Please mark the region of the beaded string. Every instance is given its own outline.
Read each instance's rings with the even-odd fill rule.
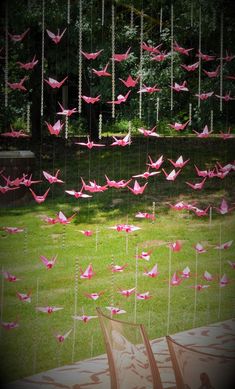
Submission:
[[[139,117],[141,120],[142,116],[142,95],[143,77],[142,73],[143,63],[143,47],[142,49],[143,41],[143,10],[141,11],[140,24],[140,56],[139,75],[139,113]]]
[[[79,262],[77,257],[75,260],[75,270],[74,287],[74,316],[78,315],[77,314],[77,304],[78,286],[78,280],[79,266]],[[74,320],[73,340],[72,347],[72,362],[74,362],[75,350],[76,332],[76,320]]]
[[[82,91],[82,49],[82,0],[79,0],[79,43],[78,64],[78,113],[81,113],[82,107],[82,97],[81,99]]]
[[[223,11],[221,14],[220,37],[220,97],[223,93]],[[223,101],[222,97],[221,97],[220,98],[220,112],[224,111],[223,110]]]
[[[70,0],[67,0],[67,24],[70,24],[70,6],[71,8]]]
[[[114,58],[115,50],[115,9],[113,4],[112,7],[112,118],[115,118],[115,102],[114,104],[115,98],[115,62]]]
[[[200,108],[201,100],[200,101],[201,87],[201,56],[199,56],[199,60],[198,75],[198,108]],[[201,6],[199,9],[199,52],[201,52]]]
[[[173,41],[174,37],[174,15],[173,2],[171,5],[171,112],[173,109],[173,75],[174,57]]]
[[[104,26],[104,7],[105,9],[104,4],[104,0],[102,0],[102,5],[101,20],[101,25]]]
[[[9,55],[8,34],[8,3],[6,0],[5,9],[5,73],[4,77],[5,83],[5,107],[8,107],[8,81],[9,69],[9,65],[8,58],[9,60],[8,53]]]
[[[42,118],[43,115],[44,107],[44,64],[45,46],[45,6],[45,0],[42,0],[42,39],[41,64],[41,108],[40,112]]]

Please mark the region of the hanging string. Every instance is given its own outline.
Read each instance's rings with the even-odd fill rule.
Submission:
[[[98,136],[101,141],[102,137],[102,113],[100,113],[99,116],[99,135]]]
[[[198,75],[198,108],[200,108],[200,103],[201,101],[199,95],[200,97],[201,91],[201,56],[199,56],[199,60]],[[199,47],[198,49],[200,53],[201,51],[201,5],[199,8]]]
[[[74,287],[74,316],[77,316],[77,304],[78,286],[78,280],[79,266],[79,262],[77,257],[75,260],[75,270]],[[74,320],[73,338],[72,349],[72,362],[74,362],[75,350],[76,332],[76,320]]]
[[[174,26],[173,22],[174,18],[174,14],[173,3],[171,5],[171,112],[173,109],[173,74],[174,56],[173,42],[174,36]]]
[[[98,232],[98,228],[96,225],[96,235],[95,242],[95,246],[96,252],[98,249],[98,236],[99,230]]]
[[[219,253],[219,294],[218,311],[218,319],[220,319],[221,313],[221,300],[222,294],[221,296],[222,287],[220,286],[220,282],[222,274],[222,251],[220,248]],[[220,223],[219,236],[219,243],[221,246],[222,242],[222,227]]]
[[[156,205],[155,200],[152,204],[152,214],[153,218],[152,223],[154,223],[155,215]]]
[[[114,306],[114,270],[113,272],[114,266],[114,258],[112,254],[111,261],[111,269],[112,267],[111,276],[111,306]],[[112,311],[111,313],[111,318],[112,316]]]
[[[67,23],[69,26],[70,22],[70,6],[71,8],[70,0],[67,0]]]
[[[220,37],[220,97],[223,93],[223,11],[221,14]],[[222,97],[221,97],[220,98],[220,112],[224,111],[223,110],[223,101]]]
[[[149,309],[148,320],[148,333],[150,333],[151,323],[151,312]]]
[[[104,0],[102,0],[102,5],[101,20],[101,25],[104,26],[104,7],[105,9],[104,4]]]
[[[91,343],[90,348],[91,346],[90,356],[92,359],[93,353],[93,349],[94,341],[94,337],[92,333],[91,339]]]
[[[1,313],[0,317],[2,323],[3,320],[3,314],[4,298],[4,277],[2,277],[1,286]],[[4,271],[4,268],[2,265],[2,275]],[[0,332],[1,334],[2,327],[1,325]]]
[[[29,133],[30,133],[30,104],[28,101],[27,105],[27,109],[26,124],[26,132]]]
[[[130,21],[130,29],[133,30],[134,26],[134,8],[132,4],[131,6]]]
[[[35,327],[34,342],[34,346],[33,363],[33,373],[36,373],[37,367],[37,347],[39,339],[37,324],[38,318],[38,311],[37,314],[35,316]],[[38,306],[39,298],[39,278],[37,278],[36,287],[36,306]]]
[[[143,64],[143,47],[142,49],[143,41],[143,10],[141,11],[140,24],[140,56],[139,75],[139,96],[139,117],[141,120],[142,116],[142,96],[143,78],[142,72]]]
[[[197,301],[197,290],[198,274],[198,253],[196,249],[195,256],[195,283],[194,288],[195,286],[194,301],[194,309],[193,324],[193,328],[195,328],[196,320]]]
[[[209,227],[211,227],[212,223],[212,214],[213,208],[214,207],[210,206],[209,211]]]
[[[4,76],[5,84],[5,107],[8,107],[8,79],[9,69],[8,56],[9,52],[8,37],[8,3],[6,0],[5,7],[5,72]]]
[[[138,245],[136,248],[136,258],[135,275],[135,294],[134,311],[134,323],[136,323],[137,319],[137,295],[138,279]]]
[[[42,49],[41,56],[42,54],[41,63],[41,109],[40,114],[41,112],[41,117],[43,116],[44,104],[44,64],[45,46],[45,34],[44,36],[45,30],[45,0],[42,0]]]
[[[161,35],[162,29],[162,22],[163,10],[161,6],[160,12],[160,16],[159,27],[159,31]]]
[[[131,130],[132,130],[131,125],[131,121],[128,122],[128,127],[129,141],[130,141],[129,145],[130,147],[131,141],[131,135],[132,137]]]
[[[192,103],[189,103],[189,126],[193,125],[192,124]]]
[[[160,101],[159,97],[157,97],[156,106],[156,122],[160,121],[159,120],[159,105]]]
[[[67,141],[68,137],[68,117],[66,114],[65,121],[65,138]]]
[[[215,31],[216,29],[216,10],[213,6],[212,13],[212,30]]]
[[[167,335],[169,334],[170,322],[170,308],[171,292],[171,261],[172,255],[171,248],[169,248],[169,261],[168,278],[168,304],[167,321]]]
[[[115,62],[114,58],[115,50],[115,9],[113,4],[112,6],[112,102],[112,118],[115,118],[115,103],[114,105],[115,97]]]
[[[210,113],[210,130],[213,131],[213,123],[214,119],[213,110],[211,110]]]
[[[194,7],[193,0],[191,0],[191,4],[190,17],[190,26],[193,27],[193,21]]]
[[[81,99],[82,93],[82,51],[81,53],[82,49],[82,0],[79,0],[79,49],[78,58],[79,56],[78,63],[79,61],[78,68],[78,113],[81,113],[82,107],[82,97]]]

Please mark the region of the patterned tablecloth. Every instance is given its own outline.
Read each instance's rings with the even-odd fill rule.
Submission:
[[[108,363],[106,355],[100,355],[100,356],[43,372],[34,375],[11,383],[5,386],[6,389],[54,389],[58,388],[63,389],[93,389],[110,389],[110,383]],[[204,352],[235,357],[235,318],[229,320],[182,332],[172,335],[175,340],[183,344]],[[159,368],[164,388],[175,388],[175,379],[168,349],[165,337],[151,341],[151,345]]]

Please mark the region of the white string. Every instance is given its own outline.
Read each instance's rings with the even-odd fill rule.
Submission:
[[[113,4],[112,7],[112,118],[115,118],[115,102],[114,104],[115,98],[115,62],[114,58],[115,50],[115,9]]]
[[[136,259],[135,276],[135,294],[134,311],[134,323],[136,323],[137,319],[137,295],[138,279],[138,245],[136,248]]]
[[[104,0],[102,0],[102,8],[101,21],[101,25],[104,26]]]
[[[67,24],[70,24],[70,6],[71,8],[70,0],[67,0]]]
[[[5,84],[5,107],[8,107],[8,76],[9,72],[8,55],[9,48],[8,41],[8,3],[6,0],[5,9],[5,72],[4,76]]]
[[[30,104],[28,101],[27,106],[27,110],[26,125],[26,132],[29,133],[30,133]]]
[[[213,125],[214,119],[213,110],[211,110],[210,113],[210,128],[211,132],[213,129]]]
[[[189,126],[193,125],[192,124],[192,103],[189,103]]]
[[[74,292],[74,316],[78,315],[77,314],[77,303],[78,285],[78,281],[79,263],[78,258],[76,258],[75,261],[75,267]],[[74,362],[75,350],[76,331],[76,320],[74,320],[73,338],[72,349],[72,362]]]
[[[201,90],[201,56],[199,56],[199,60],[198,75],[198,108],[200,108],[200,104],[201,102],[200,98]],[[199,12],[199,48],[199,52],[201,52],[201,7],[200,5]]]
[[[44,41],[45,34],[44,36],[45,30],[45,0],[42,0],[42,51],[41,56],[42,54],[41,63],[41,109],[40,114],[41,112],[41,117],[43,116],[44,104],[44,64],[45,46]]]
[[[139,75],[139,93],[139,117],[141,120],[142,116],[142,95],[143,77],[142,73],[143,61],[143,47],[142,49],[143,41],[143,10],[141,11],[140,28],[140,56]]]
[[[92,333],[91,340],[91,344],[90,348],[91,346],[90,357],[94,356],[93,355],[93,351],[94,337]]]
[[[96,235],[95,244],[96,252],[98,249],[98,236],[99,230],[98,232],[98,228],[96,225]]]
[[[159,120],[159,105],[160,101],[159,97],[157,97],[156,108],[156,122],[160,121]]]
[[[67,141],[68,137],[68,117],[66,114],[65,119],[65,138]]]
[[[171,252],[171,248],[169,248],[169,261],[168,278],[168,304],[167,321],[167,335],[169,334],[170,320],[170,308],[171,292],[171,257],[172,253]]]
[[[212,223],[212,212],[213,208],[214,207],[210,206],[209,211],[209,227],[211,227]]]
[[[35,317],[35,326],[34,343],[34,347],[33,364],[33,372],[35,373],[37,369],[37,348],[39,337],[38,339],[37,322],[38,318],[38,314],[36,314]],[[38,306],[39,298],[39,278],[37,278],[36,287],[36,306]]]
[[[82,0],[79,0],[79,51],[78,55],[79,55],[78,74],[78,113],[81,113],[82,107],[82,97],[81,99],[82,91],[82,49]]]
[[[4,277],[2,277],[1,288],[1,317],[0,315],[1,319],[1,323],[3,319],[3,314],[4,298]],[[2,265],[2,275],[4,271],[4,268]],[[2,328],[3,327],[1,327],[0,332]]]
[[[161,35],[162,29],[162,20],[163,10],[161,6],[160,12],[160,16],[159,27],[159,31]]]
[[[193,27],[193,19],[194,7],[193,0],[191,0],[191,4],[190,17],[190,26]]]
[[[220,97],[223,93],[223,11],[221,14],[221,18],[220,35]],[[223,110],[223,101],[222,97],[221,97],[220,98],[220,112],[224,111]]]
[[[194,287],[195,285],[194,302],[194,309],[193,324],[193,328],[195,328],[196,318],[197,299],[197,290],[198,274],[198,253],[196,249],[195,256],[195,283]]]
[[[131,132],[132,128],[131,127],[131,121],[128,122],[128,127],[129,141],[129,147],[131,143],[131,136],[132,136]]]
[[[102,113],[100,113],[99,116],[99,135],[98,136],[101,141],[102,137]]]
[[[130,19],[130,26],[131,30],[133,30],[134,24],[134,8],[132,4],[131,8]]]
[[[173,109],[173,74],[174,56],[173,42],[174,36],[174,26],[173,22],[174,18],[174,14],[173,3],[171,5],[171,112]]]
[[[220,319],[221,313],[221,300],[222,294],[221,296],[222,287],[220,286],[220,282],[222,274],[222,251],[220,248],[219,253],[219,295],[218,312],[218,319]],[[222,227],[220,223],[219,236],[219,240],[221,246],[222,243]]]
[[[154,223],[155,213],[156,205],[155,200],[152,205],[152,212],[153,218],[152,222]]]

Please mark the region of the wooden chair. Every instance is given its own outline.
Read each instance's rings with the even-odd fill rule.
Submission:
[[[184,345],[178,343],[169,336],[166,337],[170,353],[176,381],[176,389],[231,389],[235,387],[235,358],[231,357],[201,352]]]
[[[112,389],[163,389],[159,372],[147,335],[145,329],[142,325],[117,320],[103,314],[100,308],[96,308],[105,344],[109,365]]]

